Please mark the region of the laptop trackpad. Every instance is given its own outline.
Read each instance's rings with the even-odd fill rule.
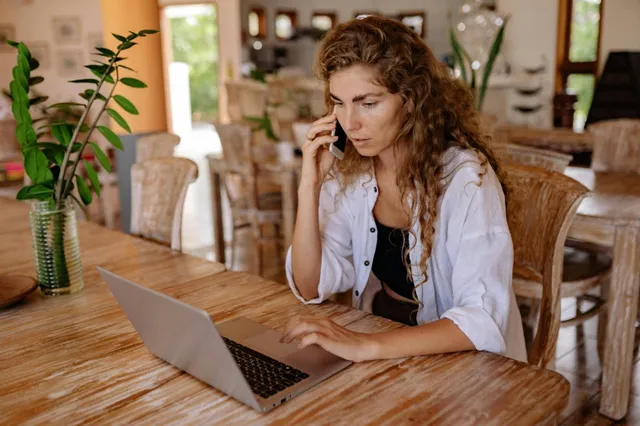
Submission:
[[[250,337],[245,340],[246,345],[255,349],[268,355],[282,360],[292,354],[299,351],[298,342],[294,341],[288,344],[280,343],[280,338],[281,334],[273,330],[265,330],[265,331]]]
[[[318,345],[312,345],[299,350],[298,346],[300,341],[295,340],[291,343],[285,344],[279,341],[281,334],[274,331],[270,330],[251,337],[246,340],[246,344],[265,354],[303,371],[309,374],[317,373],[336,363],[340,358],[326,351]]]

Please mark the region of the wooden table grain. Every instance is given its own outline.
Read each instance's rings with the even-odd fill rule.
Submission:
[[[74,295],[46,298],[34,294],[21,304],[0,312],[0,424],[212,424],[453,424],[522,425],[553,423],[568,401],[569,383],[559,374],[488,353],[465,353],[368,362],[354,365],[265,415],[256,412],[155,357],[145,347],[94,268],[98,264],[208,312],[216,322],[243,316],[280,330],[292,315],[311,313],[330,317],[338,323],[356,331],[373,332],[396,328],[402,325],[343,305],[328,303],[308,307],[298,302],[287,287],[261,278],[238,272],[220,272],[220,265],[168,251],[154,244],[82,222],[80,231],[85,269],[85,290]],[[24,206],[0,200],[2,244],[0,248],[0,271],[30,274],[33,270]]]
[[[633,351],[640,283],[640,175],[596,172],[590,169],[570,167],[564,173],[581,182],[592,191],[591,196],[582,201],[577,216],[569,232],[569,237],[613,247],[613,264],[610,288],[608,298],[608,317],[603,365],[600,407],[600,413],[615,420],[623,418],[627,413],[631,388],[633,361]]]

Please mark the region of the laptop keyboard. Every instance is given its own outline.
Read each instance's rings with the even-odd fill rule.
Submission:
[[[295,368],[278,361],[231,340],[227,338],[223,337],[225,342],[241,371],[248,382],[253,392],[259,395],[263,398],[267,398],[309,377],[309,375]]]

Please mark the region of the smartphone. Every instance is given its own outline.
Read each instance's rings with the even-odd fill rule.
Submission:
[[[347,136],[345,131],[341,126],[338,120],[336,120],[336,125],[335,129],[331,133],[332,136],[337,136],[338,140],[330,145],[329,150],[337,159],[344,160],[344,154],[347,140]]]

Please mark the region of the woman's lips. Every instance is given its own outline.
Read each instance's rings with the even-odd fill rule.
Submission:
[[[363,139],[365,138],[351,138],[352,143],[356,146],[360,146],[366,144],[366,142],[370,140],[369,138]]]

